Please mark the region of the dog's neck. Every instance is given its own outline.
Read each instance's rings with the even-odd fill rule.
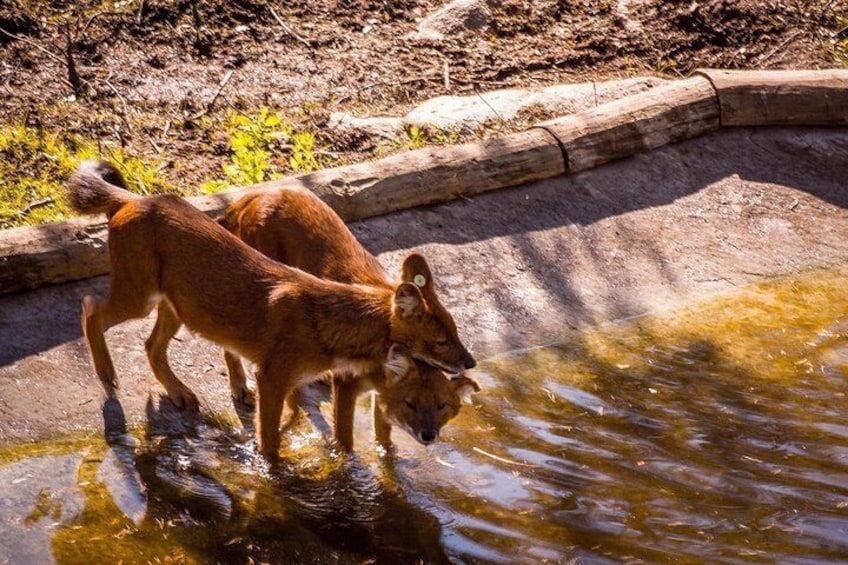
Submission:
[[[316,301],[314,321],[322,348],[336,358],[360,359],[366,358],[380,364],[387,353],[391,328],[391,316],[393,291],[389,289],[354,285],[343,285],[339,284],[326,293],[322,293],[321,299]]]

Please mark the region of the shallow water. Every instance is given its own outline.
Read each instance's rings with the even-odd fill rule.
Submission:
[[[560,346],[513,353],[483,363],[478,376],[485,391],[443,430],[442,443],[425,449],[395,430],[396,452],[382,455],[373,447],[364,408],[359,410],[356,454],[343,457],[307,419],[283,440],[284,464],[272,472],[256,457],[250,420],[208,415],[194,420],[151,404],[146,429],[125,431],[118,402],[105,405],[108,436],[74,437],[0,450],[0,562],[28,563],[135,562],[245,563],[254,562],[362,563],[469,562],[516,563],[565,562],[775,562],[816,563],[848,560],[848,302],[843,291],[848,269],[834,269],[774,281],[669,312],[588,331]]]

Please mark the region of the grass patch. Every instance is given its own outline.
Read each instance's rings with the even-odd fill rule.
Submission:
[[[279,112],[263,107],[255,115],[232,111],[227,121],[229,162],[223,168],[225,178],[212,180],[202,184],[200,190],[205,193],[212,193],[235,186],[244,186],[275,179],[293,173],[307,173],[322,167],[315,146],[315,135],[309,131],[297,131],[284,121]]]
[[[163,174],[166,163],[153,162],[130,155],[119,147],[95,142],[78,135],[60,133],[43,128],[27,125],[25,118],[21,123],[0,127],[0,229],[40,224],[63,219],[73,215],[64,202],[64,185],[82,160],[102,158],[109,161],[121,171],[131,192],[143,195],[171,193],[185,196],[198,191],[185,192],[169,182]],[[245,186],[279,178],[288,174],[307,173],[323,167],[326,157],[321,157],[316,149],[315,133],[307,130],[299,130],[284,121],[280,113],[269,108],[262,108],[255,113],[231,112],[224,124],[228,139],[228,161],[223,167],[223,177],[203,183],[199,192],[212,193],[236,186]],[[204,118],[200,126],[206,130],[215,129],[215,125]]]
[[[123,174],[131,191],[140,194],[167,192],[179,192],[160,176],[159,168],[143,160],[126,154],[120,149],[96,144],[78,136],[56,133],[21,123],[0,128],[0,229],[40,224],[65,218],[71,214],[64,201],[64,184],[77,167],[80,161],[86,159],[103,158],[114,164]]]

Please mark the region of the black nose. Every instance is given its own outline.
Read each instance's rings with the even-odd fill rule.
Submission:
[[[466,359],[464,365],[465,369],[472,369],[477,366],[476,365],[476,361],[469,355]]]
[[[422,442],[427,443],[431,443],[436,440],[436,435],[435,431],[430,430],[422,431],[420,435]]]

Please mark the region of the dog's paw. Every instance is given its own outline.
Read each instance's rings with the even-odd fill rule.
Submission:
[[[239,387],[231,389],[232,396],[235,401],[252,408],[256,406],[256,399],[255,392],[247,386],[247,383]]]
[[[199,399],[191,390],[186,387],[168,391],[168,396],[171,401],[177,408],[193,412],[197,412],[199,409]]]

